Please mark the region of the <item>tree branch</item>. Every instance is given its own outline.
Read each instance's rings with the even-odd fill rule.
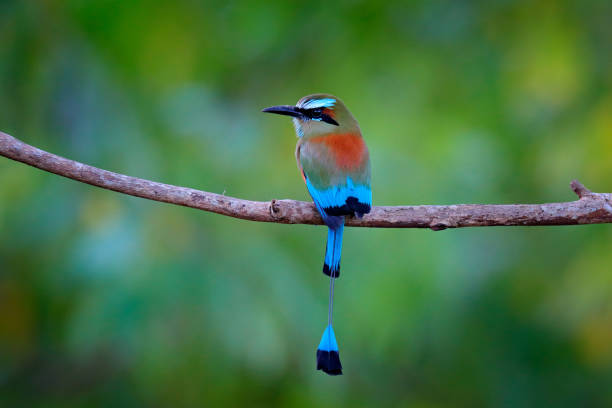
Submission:
[[[24,143],[7,134],[0,132],[0,155],[77,181],[122,193],[157,201],[190,207],[246,220],[292,224],[322,224],[322,220],[312,203],[290,200],[273,200],[269,202],[249,201],[203,191],[160,183],[111,172],[57,156]],[[465,204],[444,206],[436,205],[410,206],[377,206],[361,219],[348,218],[345,225],[359,227],[407,228],[429,228],[436,230],[451,228],[483,226],[531,226],[612,223],[612,193],[593,193],[575,179],[570,186],[579,197],[578,201],[559,203],[534,204],[492,205]]]

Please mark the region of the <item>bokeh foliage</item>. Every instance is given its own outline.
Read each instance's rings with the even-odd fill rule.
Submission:
[[[337,287],[335,324],[346,375],[333,379],[314,370],[314,352],[326,319],[327,281],[320,272],[326,233],[321,227],[258,224],[129,197],[61,178],[0,158],[0,406],[82,407],[97,406],[294,406],[299,407],[612,406],[612,228],[608,226],[466,229],[451,231],[348,229],[345,235],[343,275]],[[58,154],[112,171],[249,199],[308,198],[294,164],[294,133],[288,120],[258,113],[264,106],[293,103],[308,93],[329,92],[340,96],[358,118],[372,153],[375,204],[415,204],[543,202],[573,200],[568,182],[576,177],[595,191],[612,192],[612,3],[606,0],[568,1],[444,1],[329,2],[50,0],[36,2],[0,1],[0,129],[29,143]]]

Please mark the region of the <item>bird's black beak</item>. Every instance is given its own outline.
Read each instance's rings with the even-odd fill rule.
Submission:
[[[261,111],[266,112],[289,116],[298,118],[304,116],[300,109],[294,106],[286,105],[282,105],[280,106],[275,106],[266,108]]]

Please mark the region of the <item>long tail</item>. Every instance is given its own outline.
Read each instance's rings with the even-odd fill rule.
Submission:
[[[323,272],[330,277],[328,315],[328,324],[323,334],[321,341],[317,350],[317,370],[321,370],[330,375],[342,375],[342,366],[340,360],[338,347],[334,331],[332,327],[333,313],[333,300],[335,279],[339,276],[343,229],[344,225],[344,218],[342,221],[337,228],[329,228],[325,260]]]

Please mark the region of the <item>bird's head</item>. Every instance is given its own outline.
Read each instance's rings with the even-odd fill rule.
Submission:
[[[262,112],[274,113],[293,117],[294,123],[298,137],[306,137],[319,136],[328,133],[333,133],[353,131],[359,132],[359,127],[356,120],[341,100],[332,95],[326,94],[315,94],[301,98],[295,106],[287,105],[275,106],[263,109]]]

